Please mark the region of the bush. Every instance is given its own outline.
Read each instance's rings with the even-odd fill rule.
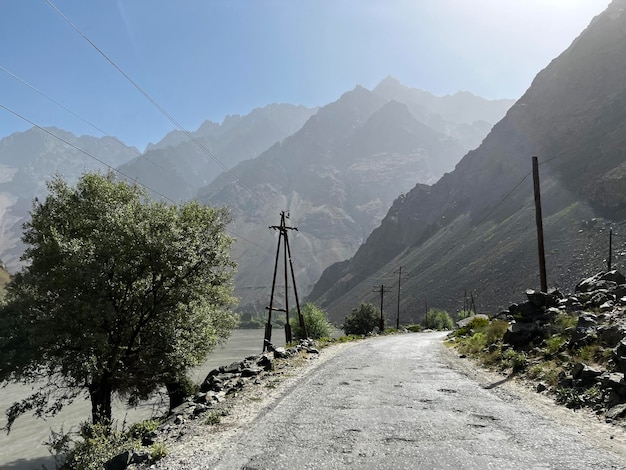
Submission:
[[[446,311],[434,309],[430,309],[422,322],[422,326],[426,329],[432,329],[440,331],[443,330],[450,330],[454,327],[454,323],[451,317]]]
[[[329,337],[332,335],[334,328],[328,321],[326,313],[321,309],[312,303],[308,303],[300,309],[305,321],[308,337],[314,339],[318,339],[324,337]],[[304,339],[304,333],[301,328],[296,314],[296,318],[291,319],[291,324],[292,334],[295,339]]]
[[[346,335],[365,335],[372,332],[375,327],[379,326],[380,318],[380,311],[370,303],[362,303],[353,310],[345,319],[342,329],[345,331]]]

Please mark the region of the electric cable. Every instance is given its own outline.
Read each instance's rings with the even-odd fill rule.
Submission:
[[[160,105],[134,80],[119,66],[101,49],[92,41],[64,14],[53,4],[51,0],[44,0],[50,7],[57,14],[65,21],[86,41],[112,66],[148,100],[156,109],[179,129],[192,142],[206,155],[210,158],[221,168],[243,187],[249,191],[254,196],[254,191],[241,182],[237,176],[222,162],[214,155],[168,112]]]
[[[170,203],[176,204],[176,201],[156,190],[144,184],[133,178],[99,158],[43,127],[17,112],[0,103],[0,107],[11,114],[23,120],[39,130],[54,138],[55,138],[101,164],[111,171],[116,173],[131,181],[145,189],[156,194]],[[260,245],[253,241],[248,239],[225,227],[225,229],[228,233],[257,247],[265,251],[270,252],[267,248]]]
[[[0,69],[6,74],[10,76],[54,104],[82,121],[103,135],[112,139],[124,148],[128,148],[140,158],[142,158],[164,171],[168,171],[167,169],[146,157],[134,147],[129,147],[116,137],[108,133],[99,127],[52,98],[19,76],[4,67],[5,66],[0,65]]]

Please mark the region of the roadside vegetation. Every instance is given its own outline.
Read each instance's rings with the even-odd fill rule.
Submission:
[[[358,307],[354,308],[350,314],[346,317],[342,328],[346,335],[366,335],[374,331],[374,329],[380,325],[380,310],[369,303],[361,303]]]
[[[290,322],[293,338],[297,340],[309,338],[314,339],[327,338],[332,336],[334,329],[333,325],[328,320],[326,312],[312,303],[308,303],[300,308],[306,327],[306,336],[301,328],[296,312]]]
[[[447,341],[448,345],[455,348],[461,355],[471,358],[489,369],[535,382],[537,391],[541,392],[545,390],[553,394],[557,403],[573,408],[588,407],[600,412],[611,405],[612,400],[622,400],[609,389],[605,389],[602,384],[613,380],[610,374],[615,370],[614,349],[607,346],[606,342],[594,335],[588,336],[583,343],[574,343],[571,338],[579,320],[579,315],[563,311],[556,316],[549,326],[545,336],[537,338],[526,345],[514,347],[505,340],[510,322],[498,319],[490,320],[481,316],[474,318],[466,325],[451,333]]]

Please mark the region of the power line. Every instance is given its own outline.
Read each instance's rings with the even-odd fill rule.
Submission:
[[[86,41],[112,66],[148,100],[155,108],[181,131],[185,134],[185,136],[199,148],[221,168],[230,175],[252,194],[254,194],[252,189],[243,184],[235,174],[200,142],[181,124],[169,113],[160,105],[135,81],[119,66],[101,49],[92,41],[64,14],[49,0],[45,0],[52,10],[62,18]]]
[[[106,167],[111,171],[115,172],[145,189],[154,193],[166,200],[176,205],[176,201],[156,190],[144,184],[133,178],[90,153],[32,121],[24,116],[0,103],[0,108],[21,119],[30,124],[34,127],[71,147]],[[225,230],[230,234],[255,246],[269,252],[269,250],[253,241],[248,239],[225,227]]]
[[[168,170],[140,153],[135,147],[129,147],[117,138],[86,119],[52,98],[19,76],[4,67],[0,64],[0,69],[8,75],[23,84],[57,106],[79,119],[103,135],[112,139],[124,148],[128,148],[139,157],[144,159],[164,171],[168,171]]]

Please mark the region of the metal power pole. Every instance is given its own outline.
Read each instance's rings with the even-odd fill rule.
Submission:
[[[545,259],[544,240],[542,219],[541,202],[539,177],[538,160],[538,156],[532,156],[532,167],[534,187],[534,195],[536,214],[536,220],[538,245],[541,291],[546,293],[548,289],[547,285],[546,264]]]
[[[289,320],[288,285],[288,273],[287,269],[289,264],[291,269],[291,273],[300,325],[306,336],[306,329],[300,309],[290,249],[288,238],[288,230],[299,230],[295,227],[290,227],[286,226],[286,220],[290,217],[285,211],[281,211],[280,226],[270,226],[269,228],[279,231],[279,235],[276,254],[271,292],[270,303],[268,308],[268,320],[265,329],[265,333],[263,351],[266,351],[267,346],[271,341],[271,333],[272,331],[271,318],[273,311],[280,311],[285,312],[286,316],[285,332],[286,342],[290,343],[292,340],[291,326]],[[273,305],[278,267],[278,263],[280,255],[281,241],[284,249],[283,258],[284,270],[285,292],[285,308],[275,308]]]

